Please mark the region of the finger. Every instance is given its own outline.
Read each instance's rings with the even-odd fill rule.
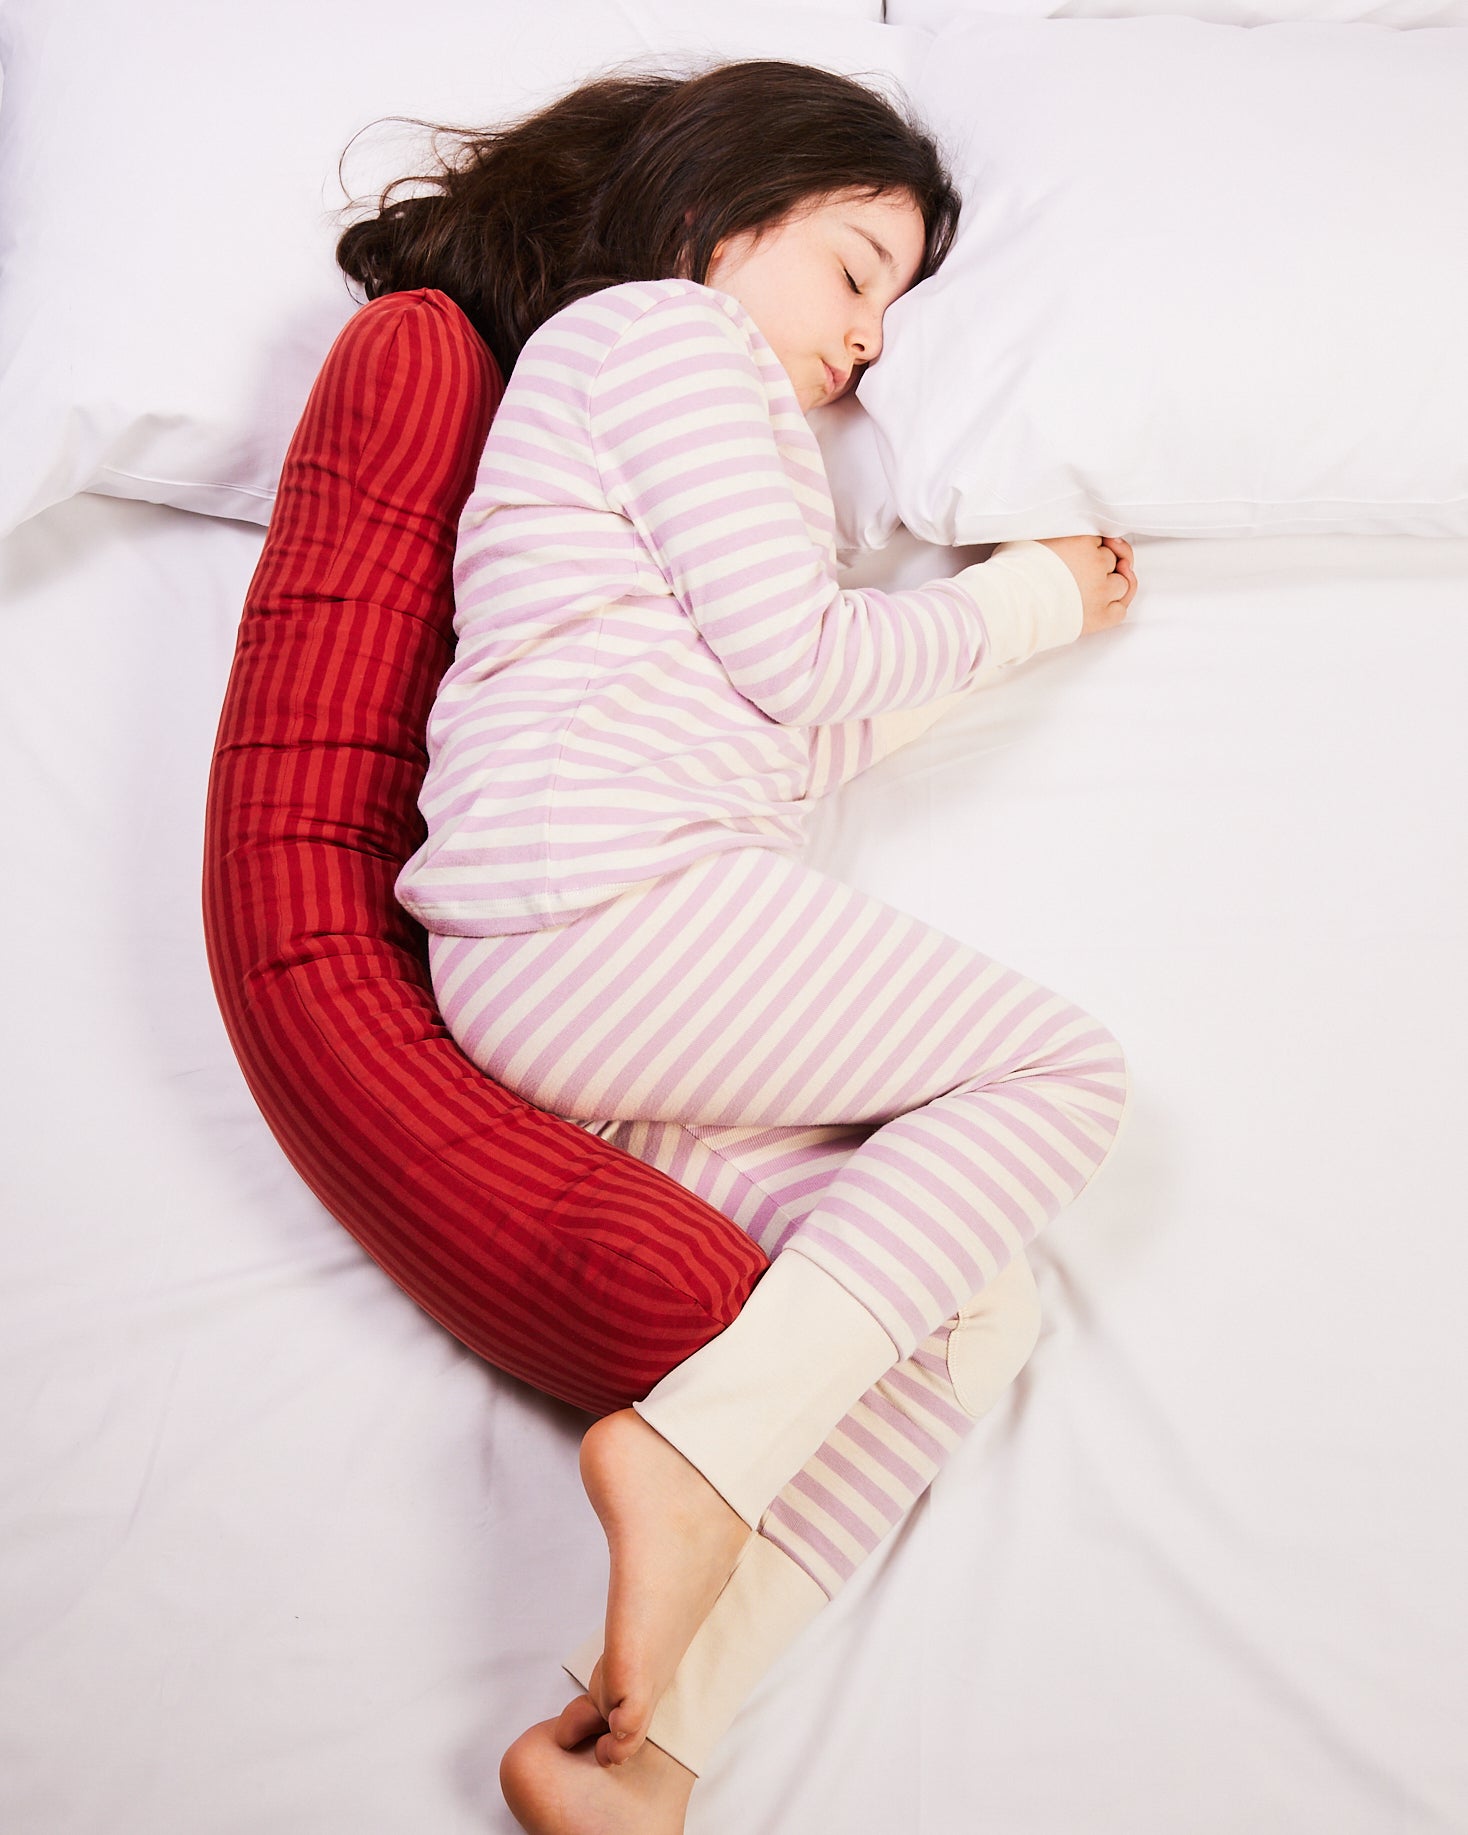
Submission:
[[[1116,572],[1132,580],[1136,579],[1132,555],[1129,550],[1125,553],[1121,553],[1118,548],[1112,551],[1116,554]],[[1122,543],[1121,548],[1126,546]]]

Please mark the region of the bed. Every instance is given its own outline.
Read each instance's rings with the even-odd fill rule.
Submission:
[[[1124,627],[998,675],[932,731],[821,807],[812,859],[1053,985],[1105,1019],[1127,1046],[1133,1110],[1105,1173],[1031,1250],[1045,1321],[1033,1359],[908,1518],[761,1682],[692,1797],[692,1834],[1003,1835],[1452,1835],[1468,1826],[1468,1616],[1462,1140],[1468,792],[1468,495],[1461,441],[1467,355],[1452,315],[1467,262],[1448,114],[1468,25],[1447,15],[1256,27],[1195,20],[796,16],[676,26],[651,8],[586,8],[609,23],[587,59],[699,44],[893,71],[943,113],[940,77],[981,41],[991,71],[1045,33],[1066,47],[1053,107],[1117,44],[1185,95],[1174,59],[1225,50],[1282,83],[1310,63],[1316,119],[1385,160],[1344,102],[1364,72],[1447,138],[1400,150],[1351,301],[1313,321],[1332,395],[1248,359],[1279,356],[1286,320],[1184,372],[1183,292],[1163,293],[1184,221],[1128,244],[1133,263],[1102,335],[1127,392],[1086,394],[1088,419],[1047,419],[1097,366],[1020,232],[1058,188],[1053,171],[1002,220],[978,211],[968,254],[1007,267],[1015,321],[990,328],[1008,359],[984,417],[1028,440],[943,447],[903,406],[943,392],[929,364],[968,269],[900,309],[860,427],[829,430],[854,580],[917,581],[1040,527],[1035,505],[1132,538],[1141,590]],[[574,1693],[559,1663],[601,1614],[606,1554],[575,1467],[585,1416],[476,1358],[391,1282],[303,1186],[250,1099],[211,989],[198,904],[204,798],[221,701],[282,443],[347,302],[324,273],[289,298],[289,339],[258,343],[269,294],[208,266],[205,201],[236,203],[216,166],[180,236],[185,126],[157,112],[176,90],[223,143],[263,109],[279,169],[338,148],[375,111],[454,113],[470,81],[438,93],[373,38],[391,12],[319,5],[283,90],[257,82],[289,16],[264,5],[219,35],[207,110],[187,84],[191,10],[150,4],[141,33],[82,6],[11,4],[1,42],[0,183],[10,186],[0,320],[8,533],[0,545],[0,741],[5,765],[6,999],[0,1825],[17,1835],[512,1832],[495,1777],[503,1746]],[[89,318],[34,219],[90,173],[89,271],[109,274],[105,316]],[[361,72],[375,44],[404,89],[333,87],[305,148],[293,144],[318,45]],[[1145,327],[1156,370],[1193,391],[1141,397],[1122,332],[1164,296],[1172,341]],[[212,298],[249,375],[215,375],[197,304]],[[1156,154],[1133,139],[1127,191],[1103,226],[1114,247]],[[1046,142],[1039,92],[993,81],[985,109],[1028,117]],[[1312,269],[1269,261],[1259,233],[1249,276],[1307,289]],[[129,87],[134,136],[100,177],[95,163]],[[216,394],[179,403],[156,392],[191,366]],[[1275,418],[1250,448],[1250,387],[1268,391]],[[301,259],[320,259],[324,217],[302,213]],[[150,212],[95,211],[134,192],[154,172]],[[1335,208],[1310,170],[1325,263]],[[1282,170],[1256,93],[1252,145]],[[1023,373],[1019,326],[1054,359]],[[1089,141],[1087,181],[1117,183]]]

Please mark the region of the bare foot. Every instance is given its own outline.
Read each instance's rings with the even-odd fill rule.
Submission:
[[[543,1721],[526,1730],[506,1751],[500,1764],[500,1785],[510,1810],[528,1835],[683,1835],[687,1805],[697,1778],[650,1741],[629,1762],[612,1766],[599,1763],[589,1739],[607,1726],[591,1698],[583,1694],[565,1708],[558,1720]]]
[[[604,1763],[621,1764],[641,1750],[651,1715],[692,1638],[727,1581],[752,1530],[691,1463],[631,1408],[614,1411],[593,1424],[581,1441],[580,1466],[584,1487],[606,1533],[610,1557],[610,1580],[604,1642],[593,1697],[608,1721],[608,1732],[597,1741],[596,1756]]]

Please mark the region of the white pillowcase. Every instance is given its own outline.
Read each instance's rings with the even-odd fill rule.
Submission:
[[[980,19],[949,28],[934,41],[913,96],[955,153],[966,209],[947,265],[887,312],[885,352],[861,383],[904,523],[929,541],[974,543],[1085,532],[1164,535],[1359,532],[1468,535],[1468,31],[1310,25],[1233,28],[1173,18],[1108,21]]]
[[[1370,23],[1398,28],[1468,24],[1468,0],[888,0],[885,17],[892,23],[938,31],[954,21],[977,14],[1029,18],[1117,18],[1167,16],[1188,17],[1206,22],[1246,26],[1283,22]]]
[[[428,0],[254,0],[247,9],[168,0],[99,7],[93,0],[9,0],[0,16],[0,52],[6,83],[0,138],[0,532],[83,488],[265,522],[286,446],[321,360],[355,304],[331,254],[341,223],[337,163],[352,135],[385,115],[481,125],[523,114],[609,65],[697,67],[725,58],[775,56],[861,75],[892,91],[913,72],[927,37],[817,9],[589,0]],[[355,145],[345,172],[351,194],[367,198],[422,157],[422,133],[379,128]]]
[[[853,394],[828,406],[812,410],[807,417],[820,447],[837,515],[837,541],[840,560],[850,562],[858,552],[885,547],[901,524],[876,433],[865,409]]]

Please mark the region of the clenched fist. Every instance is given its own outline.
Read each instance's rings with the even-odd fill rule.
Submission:
[[[1079,535],[1042,541],[1064,559],[1080,586],[1084,611],[1082,634],[1114,627],[1123,620],[1137,588],[1131,545],[1122,538],[1091,535]]]

